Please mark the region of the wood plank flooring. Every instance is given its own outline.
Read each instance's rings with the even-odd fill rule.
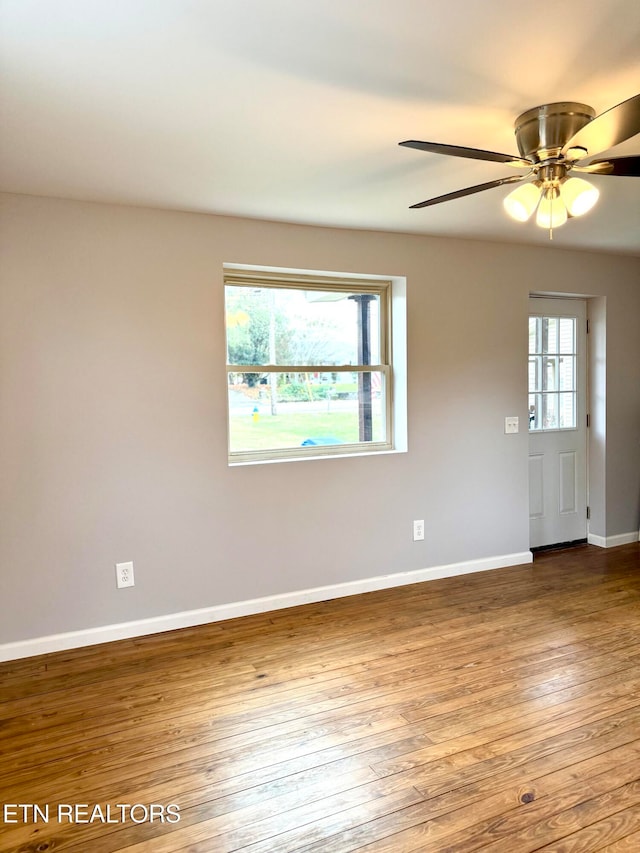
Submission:
[[[589,546],[537,555],[534,564],[393,589],[147,637],[0,664],[0,853],[59,851],[71,853],[272,853],[397,853],[483,850],[490,853],[640,851],[640,544],[605,550]],[[70,806],[83,806],[71,822]]]

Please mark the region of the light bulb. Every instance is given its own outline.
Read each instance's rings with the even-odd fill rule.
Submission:
[[[599,192],[597,188],[585,180],[579,178],[571,177],[564,182],[560,188],[561,196],[569,212],[573,216],[579,216],[584,214],[590,210],[598,200]]]
[[[534,211],[540,198],[540,188],[533,183],[527,183],[518,187],[507,196],[505,198],[503,202],[505,209],[510,216],[518,221],[524,222],[528,220]]]
[[[562,226],[567,220],[567,210],[560,196],[559,190],[555,187],[548,187],[544,192],[538,208],[536,219],[536,224],[540,227],[550,230]]]

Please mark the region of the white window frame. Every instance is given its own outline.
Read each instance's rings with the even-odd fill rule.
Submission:
[[[385,399],[385,441],[372,441],[335,445],[318,445],[246,451],[231,451],[230,411],[227,402],[228,461],[230,465],[262,462],[287,461],[318,457],[347,456],[396,451],[394,436],[394,382],[392,334],[392,279],[292,271],[284,272],[249,267],[229,266],[224,267],[224,285],[254,288],[267,288],[330,291],[369,294],[379,296],[379,363],[363,365],[357,364],[334,365],[244,364],[226,364],[227,381],[229,373],[292,373],[321,372],[346,373],[379,372],[384,376]],[[224,311],[226,317],[226,297]]]

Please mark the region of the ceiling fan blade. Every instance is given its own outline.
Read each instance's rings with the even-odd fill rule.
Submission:
[[[640,93],[611,108],[593,119],[576,133],[565,145],[562,150],[563,155],[571,148],[580,147],[585,148],[591,155],[607,150],[632,137],[640,132]]]
[[[594,174],[624,176],[633,176],[640,177],[640,156],[625,156],[627,157],[611,158],[604,160],[595,160],[585,166],[574,166],[572,170]]]
[[[520,168],[530,168],[531,162],[520,157],[472,148],[413,140],[408,140],[399,143],[400,146],[412,148],[423,151],[444,155],[503,163]]]
[[[410,206],[411,209],[423,208],[487,190],[501,185],[521,181],[529,175],[519,175],[517,176],[511,176],[466,188],[421,202]]]

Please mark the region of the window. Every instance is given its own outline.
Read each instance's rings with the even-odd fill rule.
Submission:
[[[529,316],[529,430],[534,431],[576,429],[576,317]]]
[[[225,268],[225,311],[227,362],[229,459],[230,463],[388,450],[393,449],[392,398],[392,368],[390,356],[391,283],[387,280],[279,273],[241,268]]]

